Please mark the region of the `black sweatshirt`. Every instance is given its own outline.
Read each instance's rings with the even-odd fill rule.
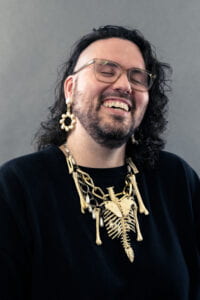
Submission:
[[[109,238],[104,227],[100,229],[101,238],[103,243],[100,247],[95,242],[95,222],[89,213],[82,214],[80,210],[80,201],[72,178],[68,171],[65,156],[58,147],[51,146],[42,151],[15,159],[3,165],[0,170],[0,300],[65,300],[69,299],[140,300],[200,300],[200,182],[198,177],[185,161],[175,155],[165,152],[160,152],[158,168],[154,170],[141,172],[136,176],[142,198],[150,214],[147,216],[139,214],[139,220],[143,241],[137,242],[134,232],[130,234],[132,246],[135,253],[135,259],[132,264],[128,259],[119,240]],[[94,180],[96,186],[104,188],[115,185],[115,192],[123,190],[126,166],[108,169],[101,169],[83,168]]]

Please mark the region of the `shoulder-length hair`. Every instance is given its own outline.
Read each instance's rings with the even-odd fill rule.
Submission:
[[[154,50],[150,43],[148,42],[138,30],[134,30],[129,28],[120,26],[106,25],[93,30],[93,31],[83,37],[75,43],[68,60],[63,65],[60,72],[58,82],[55,91],[55,102],[49,109],[49,115],[46,121],[42,121],[40,128],[35,136],[35,141],[38,150],[44,149],[46,146],[53,145],[61,146],[66,141],[67,137],[67,133],[60,128],[59,120],[61,116],[66,110],[64,91],[64,82],[67,77],[73,73],[75,66],[80,55],[84,49],[97,40],[115,37],[131,41],[138,46],[142,54],[147,70],[156,75],[153,85],[149,91],[149,103],[144,117],[139,127],[135,132],[135,138],[138,142],[137,144],[133,144],[129,141],[127,144],[127,155],[131,156],[138,167],[154,167],[158,157],[159,151],[164,148],[165,142],[162,136],[167,124],[168,98],[166,93],[170,90],[167,77],[171,72],[171,67],[167,64],[158,61]]]

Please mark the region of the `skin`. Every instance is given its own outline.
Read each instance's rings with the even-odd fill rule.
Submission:
[[[124,71],[117,81],[111,84],[100,82],[96,79],[93,70],[93,64],[74,75],[69,76],[66,80],[64,85],[65,97],[73,103],[73,112],[77,119],[76,126],[70,133],[66,142],[77,163],[82,166],[97,168],[108,168],[120,166],[124,164],[127,139],[131,136],[134,131],[140,124],[144,116],[149,100],[148,92],[134,91]],[[110,39],[99,40],[89,45],[81,54],[76,65],[75,70],[77,70],[90,60],[96,58],[108,59],[116,62],[126,69],[133,67],[145,69],[145,64],[141,53],[138,47],[130,41],[117,38],[108,38]],[[114,100],[125,102],[130,106],[130,111],[127,112],[122,110],[110,108],[104,106],[104,101],[112,101]],[[104,140],[96,127],[106,136],[114,136],[113,140]],[[120,137],[118,141],[116,137]],[[60,149],[63,150],[63,145]]]

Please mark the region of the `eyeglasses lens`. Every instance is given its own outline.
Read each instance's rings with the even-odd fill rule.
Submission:
[[[97,78],[101,81],[108,82],[114,82],[119,75],[121,71],[120,70],[118,66],[111,62],[103,61],[101,62],[96,62],[95,66],[95,70]]]
[[[95,69],[96,78],[100,81],[108,83],[113,83],[119,77],[122,72],[122,69],[116,64],[112,62],[108,61],[95,61],[94,67]],[[146,91],[150,88],[151,84],[151,79],[150,75],[146,72],[142,70],[135,68],[128,70],[128,78],[131,83],[135,89],[142,91]]]
[[[131,69],[129,74],[129,78],[131,82],[132,83],[137,86],[137,85],[143,87],[143,89],[148,89],[150,85],[150,78],[149,74],[142,70],[135,69]]]

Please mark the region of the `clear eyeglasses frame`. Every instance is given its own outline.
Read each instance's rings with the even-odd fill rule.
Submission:
[[[130,83],[133,88],[134,89],[140,91],[146,92],[147,91],[151,88],[156,77],[156,75],[151,73],[146,70],[134,67],[129,69],[124,68],[116,62],[105,59],[102,59],[94,58],[72,73],[73,76],[85,68],[93,64],[94,68],[94,72],[95,76],[98,81],[111,84],[117,81],[120,76],[125,72]]]

